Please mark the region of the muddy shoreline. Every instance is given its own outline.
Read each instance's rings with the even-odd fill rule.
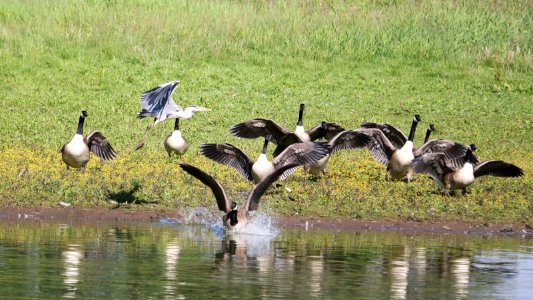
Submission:
[[[506,223],[496,224],[480,222],[445,221],[423,221],[419,222],[406,220],[366,220],[342,218],[305,217],[295,216],[291,217],[283,216],[274,217],[276,227],[285,228],[333,229],[343,231],[366,232],[396,232],[410,234],[448,234],[486,236],[498,236],[533,237],[533,229],[530,224],[518,223]],[[41,207],[28,208],[18,207],[0,207],[0,221],[35,221],[81,223],[102,222],[159,222],[163,219],[174,219],[179,223],[184,220],[183,212],[175,211],[154,210],[148,211],[133,211],[126,208],[109,209],[105,208],[89,208]]]

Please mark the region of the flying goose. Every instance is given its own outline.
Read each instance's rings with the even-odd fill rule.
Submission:
[[[118,155],[112,147],[105,136],[98,130],[93,131],[85,137],[83,135],[83,129],[85,120],[88,116],[88,112],[84,110],[80,114],[77,131],[71,141],[63,146],[61,150],[62,158],[66,165],[67,170],[71,168],[82,168],[82,170],[86,170],[86,165],[90,159],[90,152],[92,152],[103,160],[113,160]]]
[[[143,93],[140,101],[142,110],[138,114],[138,118],[153,117],[155,121],[146,128],[145,135],[142,141],[136,146],[136,151],[144,146],[148,132],[153,126],[169,118],[177,118],[188,119],[192,117],[195,112],[201,112],[208,111],[210,109],[199,106],[191,105],[184,109],[177,105],[172,98],[172,94],[175,89],[179,85],[180,81],[176,80],[158,86]]]
[[[309,142],[292,144],[288,147],[271,161],[268,160],[266,153],[269,141],[268,135],[264,141],[263,149],[256,161],[252,159],[240,149],[230,144],[202,144],[199,151],[206,157],[219,163],[227,165],[234,168],[248,180],[252,181],[256,184],[278,169],[285,165],[292,164],[300,165],[313,163],[329,154],[329,147],[324,143]],[[280,175],[280,180],[284,179],[294,172],[295,169],[291,169]]]
[[[271,119],[258,118],[246,121],[235,125],[230,128],[230,133],[238,137],[252,139],[262,136],[263,137],[270,135],[269,141],[277,145],[278,145],[273,154],[275,156],[279,155],[285,148],[292,144],[297,143],[313,141],[323,137],[324,137],[328,140],[345,129],[334,123],[322,123],[306,131],[303,126],[303,113],[305,108],[305,104],[300,104],[299,117],[295,131],[293,132],[281,126]]]
[[[185,163],[179,163],[180,167],[186,172],[193,176],[210,188],[214,195],[219,209],[225,213],[222,219],[224,226],[230,230],[238,230],[244,228],[247,223],[249,223],[250,219],[249,211],[257,210],[258,208],[260,199],[269,187],[275,181],[286,171],[297,166],[297,164],[293,164],[285,165],[277,169],[271,174],[254,186],[248,195],[247,199],[242,208],[237,209],[237,203],[229,200],[224,189],[212,176],[193,166]]]
[[[370,123],[363,123],[361,131],[371,136],[371,139],[367,146],[376,160],[387,166],[386,179],[390,177],[396,180],[406,178],[410,183],[412,176],[411,163],[414,157],[413,150],[413,141],[417,125],[421,120],[420,115],[415,115],[413,119],[409,136],[402,144],[404,136],[401,132],[388,124]],[[386,136],[385,132],[390,132]],[[389,140],[388,136],[392,137]]]
[[[462,189],[465,194],[468,186],[472,184],[477,177],[488,175],[503,177],[518,177],[524,174],[522,169],[512,164],[499,160],[492,160],[486,161],[476,164],[477,159],[473,153],[477,148],[473,143],[466,152],[464,156],[454,161],[447,159],[444,153],[428,153],[415,158],[412,164],[413,170],[417,173],[427,173],[435,180],[448,196],[454,189]]]
[[[164,142],[164,146],[170,158],[173,152],[178,155],[184,154],[187,150],[189,146],[188,142],[183,137],[179,129],[179,118],[176,118],[175,121],[174,129],[171,134],[167,136]]]
[[[329,140],[326,144],[329,146],[330,150],[329,154],[314,163],[304,165],[305,171],[313,175],[325,175],[327,164],[331,156],[337,152],[341,150],[348,149],[354,149],[366,147],[371,138],[371,137],[362,130],[349,130],[347,131],[343,131],[339,133]]]

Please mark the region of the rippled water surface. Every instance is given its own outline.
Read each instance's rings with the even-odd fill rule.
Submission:
[[[452,299],[460,298],[479,299],[515,298],[533,299],[533,240],[504,237],[485,237],[406,235],[395,233],[362,233],[325,230],[284,229],[276,230],[270,229],[263,235],[251,234],[227,235],[217,227],[157,223],[143,224],[118,223],[114,224],[79,224],[39,223],[35,221],[0,222],[0,289],[3,299],[32,298],[168,299],[229,298],[256,299],[260,298],[321,299]]]

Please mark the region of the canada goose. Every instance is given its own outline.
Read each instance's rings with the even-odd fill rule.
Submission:
[[[413,150],[413,141],[417,125],[421,120],[420,115],[415,115],[413,119],[409,136],[402,144],[402,141],[405,136],[398,130],[388,124],[368,123],[363,123],[361,130],[372,137],[371,141],[367,145],[367,146],[376,160],[387,166],[386,179],[390,177],[396,180],[406,178],[410,183],[412,176],[411,163],[414,157]],[[391,140],[383,132],[390,132]]]
[[[230,128],[230,133],[238,137],[252,139],[262,136],[263,137],[270,135],[269,141],[279,146],[273,152],[274,158],[281,153],[285,148],[292,144],[317,140],[324,137],[328,140],[338,133],[345,130],[342,127],[334,123],[330,123],[320,124],[314,127],[309,130],[305,131],[303,125],[303,113],[305,108],[305,104],[300,104],[299,117],[295,131],[293,132],[281,126],[271,119],[258,118],[246,121],[235,125]]]
[[[246,224],[250,221],[249,211],[257,210],[258,208],[260,199],[269,187],[275,181],[286,171],[297,166],[297,164],[291,164],[283,166],[269,175],[252,188],[248,195],[247,199],[242,208],[238,209],[236,202],[230,202],[223,187],[210,175],[191,165],[184,163],[179,163],[180,167],[185,171],[199,180],[210,188],[214,195],[219,209],[225,213],[222,219],[224,226],[230,230],[238,230],[244,228]]]
[[[489,175],[503,177],[518,177],[524,174],[522,169],[512,164],[499,160],[491,160],[482,162],[478,164],[474,163],[477,159],[473,154],[477,147],[472,143],[463,157],[454,161],[447,159],[444,153],[428,153],[415,158],[412,165],[413,170],[418,173],[427,173],[435,180],[448,196],[454,189],[462,189],[466,194],[466,188],[474,182],[475,178],[482,176]]]
[[[158,86],[143,93],[140,101],[142,109],[138,114],[138,118],[153,117],[154,119],[154,123],[149,125],[146,129],[144,139],[136,146],[136,151],[144,146],[148,132],[153,126],[169,118],[179,118],[188,119],[192,117],[195,112],[201,112],[208,111],[210,109],[199,106],[191,105],[184,109],[177,105],[172,98],[172,94],[175,89],[179,85],[180,81],[176,80]]]
[[[345,149],[353,149],[362,148],[366,146],[370,140],[370,136],[365,133],[361,130],[350,130],[346,131],[342,131],[329,140],[327,144],[329,146],[330,150],[329,154],[314,163],[304,165],[305,171],[313,175],[325,175],[327,164],[331,156],[338,151]]]
[[[420,148],[414,149],[413,153],[415,158],[424,154],[429,153],[440,152],[445,154],[445,158],[449,160],[452,163],[456,162],[458,158],[463,158],[470,146],[459,143],[447,140],[441,139],[437,139],[429,140],[431,133],[436,130],[433,124],[429,124],[429,126],[426,132],[424,143]],[[477,157],[472,154],[472,158],[474,163],[478,163],[479,161]]]
[[[248,180],[252,181],[256,184],[278,169],[285,165],[291,164],[295,164],[299,165],[313,163],[324,157],[330,152],[328,145],[321,143],[308,142],[293,144],[288,147],[270,162],[267,157],[266,153],[269,141],[268,136],[264,142],[263,148],[261,153],[255,162],[240,149],[230,144],[202,144],[199,151],[205,156],[219,163],[227,165],[234,168]],[[295,171],[292,169],[287,171],[280,176],[280,180],[284,179]]]
[[[98,130],[93,131],[83,138],[83,130],[85,118],[89,116],[87,111],[81,111],[79,119],[77,131],[71,141],[63,146],[61,150],[62,158],[66,165],[67,171],[70,167],[77,168],[82,168],[82,170],[86,170],[86,165],[90,159],[90,152],[92,152],[103,160],[113,160],[118,155],[112,147],[104,135]]]
[[[178,155],[184,154],[187,150],[189,146],[188,142],[183,137],[179,129],[179,118],[176,118],[175,121],[174,129],[170,135],[168,135],[164,142],[164,146],[170,158],[173,152]]]

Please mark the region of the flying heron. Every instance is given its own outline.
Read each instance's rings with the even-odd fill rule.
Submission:
[[[183,109],[177,104],[176,104],[172,98],[172,94],[181,81],[177,80],[162,84],[154,88],[143,93],[140,101],[142,110],[138,114],[138,118],[153,117],[155,121],[146,128],[145,135],[142,141],[136,146],[136,151],[144,146],[148,132],[153,126],[167,119],[173,118],[178,119],[190,119],[195,112],[200,112],[209,111],[209,109],[201,106],[191,105]],[[181,140],[177,143],[181,144]],[[182,138],[180,133],[179,138]]]

